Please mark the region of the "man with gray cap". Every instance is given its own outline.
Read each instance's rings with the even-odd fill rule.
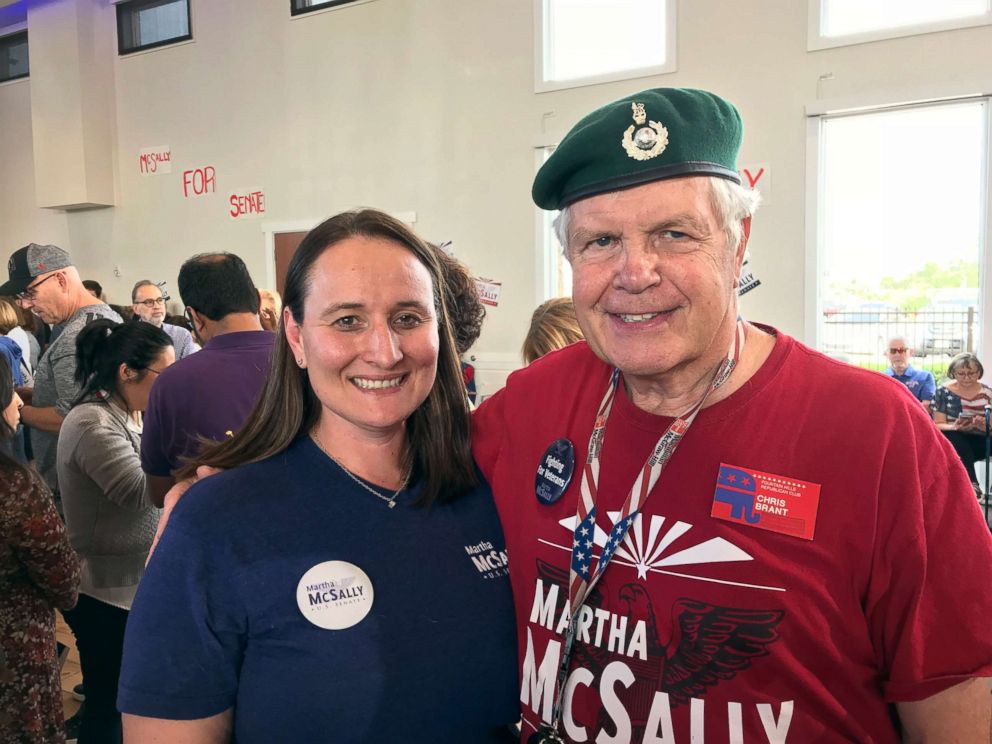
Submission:
[[[15,296],[19,306],[30,311],[44,323],[61,326],[60,332],[41,357],[37,366],[33,391],[19,391],[25,400],[20,419],[32,429],[32,440],[37,466],[59,503],[55,457],[59,429],[81,388],[75,379],[76,363],[76,337],[83,327],[96,318],[109,318],[121,323],[121,317],[107,305],[87,291],[68,253],[53,245],[40,245],[32,243],[14,252],[8,262],[9,280],[0,287],[0,295]]]
[[[690,89],[650,89],[614,102],[585,117],[565,137],[535,178],[532,197],[540,208],[561,211],[555,225],[573,273],[573,303],[586,340],[543,358],[515,374],[475,415],[472,448],[494,491],[505,531],[518,618],[523,739],[528,742],[784,742],[973,742],[989,740],[992,643],[986,625],[992,614],[992,542],[961,466],[922,409],[891,379],[830,360],[773,328],[739,319],[736,291],[756,205],[736,172],[743,125],[735,107],[714,94]]]

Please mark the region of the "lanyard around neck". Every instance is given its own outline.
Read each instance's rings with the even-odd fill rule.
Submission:
[[[594,429],[590,437],[586,463],[582,473],[581,494],[577,507],[569,576],[569,607],[570,619],[558,672],[556,697],[553,714],[553,727],[557,730],[561,719],[563,695],[580,609],[625,538],[644,503],[710,394],[725,383],[740,360],[746,337],[745,322],[738,317],[735,333],[727,354],[704,393],[696,403],[673,421],[659,439],[631,487],[617,521],[611,530],[598,560],[594,561],[592,550],[595,538],[600,459],[606,426],[619,383],[619,370],[615,369],[597,413]]]

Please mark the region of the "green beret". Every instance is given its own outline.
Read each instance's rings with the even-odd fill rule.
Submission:
[[[695,89],[658,88],[646,90],[610,103],[586,116],[573,127],[538,172],[532,188],[533,201],[540,207],[549,210],[560,209],[581,199],[659,180],[689,175],[706,175],[724,178],[740,183],[736,162],[742,138],[742,122],[738,111],[732,104],[709,92]]]

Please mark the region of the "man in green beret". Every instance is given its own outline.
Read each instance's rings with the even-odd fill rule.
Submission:
[[[519,628],[523,742],[671,743],[680,742],[987,742],[990,722],[988,677],[992,675],[992,542],[962,468],[927,416],[892,379],[830,360],[774,328],[740,320],[736,291],[757,199],[740,185],[736,162],[742,138],[741,118],[732,104],[704,90],[652,89],[607,104],[576,124],[536,176],[532,197],[541,208],[560,211],[555,226],[572,269],[574,306],[586,339],[518,371],[476,414],[472,445],[494,492],[506,534]]]

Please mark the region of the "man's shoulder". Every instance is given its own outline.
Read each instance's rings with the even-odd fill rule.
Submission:
[[[161,396],[165,391],[178,390],[188,394],[192,387],[204,386],[214,389],[224,380],[231,384],[235,379],[253,378],[260,374],[263,379],[268,366],[232,364],[231,354],[256,354],[267,358],[271,352],[274,333],[260,332],[257,337],[242,339],[226,339],[226,344],[219,346],[208,342],[198,353],[186,355],[161,372],[153,387],[153,395]],[[224,334],[232,336],[253,334],[248,332],[244,334]]]
[[[185,340],[187,339],[192,340],[192,335],[189,330],[181,326],[167,323],[162,323],[162,329],[174,340],[181,339]]]
[[[87,325],[97,319],[105,318],[119,323],[123,322],[121,316],[107,305],[102,303],[83,307],[78,310],[68,319],[64,322],[61,332],[51,345],[53,347],[60,347],[68,344],[74,346],[75,336]]]
[[[526,367],[512,373],[508,378],[507,387],[522,391],[536,389],[547,389],[548,385],[571,387],[579,387],[596,377],[596,385],[600,385],[597,374],[608,376],[612,368],[596,356],[585,341],[579,341],[563,348],[548,353]]]

